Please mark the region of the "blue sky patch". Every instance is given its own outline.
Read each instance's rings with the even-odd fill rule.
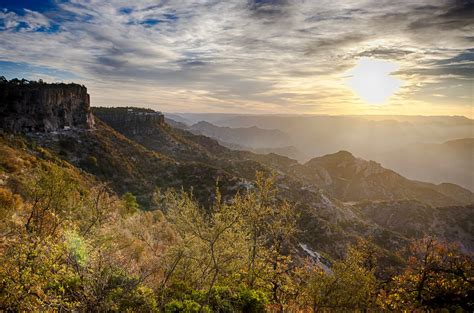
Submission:
[[[0,75],[4,76],[8,79],[18,78],[21,79],[23,78],[29,80],[37,80],[41,78],[44,80],[49,80],[50,77],[56,81],[69,81],[74,80],[80,77],[72,73],[43,66],[37,66],[24,63],[16,62],[4,61],[0,61]]]
[[[5,8],[16,13],[20,15],[24,15],[24,9],[40,12],[40,13],[52,10],[57,8],[57,1],[47,0],[0,0],[0,8]]]
[[[158,24],[162,22],[161,20],[157,19],[147,19],[139,23],[146,26],[153,26]]]
[[[124,7],[119,9],[119,13],[126,15],[131,14],[133,11],[133,9],[129,7]]]

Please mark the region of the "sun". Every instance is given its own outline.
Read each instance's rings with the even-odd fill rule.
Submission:
[[[383,60],[367,58],[360,58],[356,66],[347,72],[348,76],[346,83],[362,100],[369,104],[383,104],[399,89],[402,83],[400,80],[390,74],[399,69],[399,65],[395,63]]]

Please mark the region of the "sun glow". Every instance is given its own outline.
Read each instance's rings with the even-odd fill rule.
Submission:
[[[364,102],[371,104],[383,104],[400,88],[402,81],[390,75],[400,67],[395,63],[382,60],[366,58],[361,58],[358,63],[354,68],[347,72],[348,76],[346,83]]]

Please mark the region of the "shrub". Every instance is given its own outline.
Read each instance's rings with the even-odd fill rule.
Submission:
[[[124,203],[124,211],[122,212],[124,215],[136,213],[138,211],[139,207],[136,197],[132,194],[132,193],[128,192],[124,194],[122,198]]]
[[[201,308],[201,306],[196,302],[192,300],[186,300],[182,301],[174,300],[165,305],[165,312],[170,313],[178,312],[191,313],[206,312],[210,312],[210,310],[206,307]]]
[[[268,303],[268,300],[266,296],[263,292],[255,290],[245,288],[240,290],[237,296],[239,305],[242,312],[254,313],[261,312],[265,312],[265,308]]]

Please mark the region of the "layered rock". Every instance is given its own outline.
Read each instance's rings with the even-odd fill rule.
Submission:
[[[94,121],[90,107],[90,98],[86,87],[76,84],[49,84],[32,82],[28,83],[20,83],[4,82],[0,84],[0,128],[4,130],[16,133],[27,132],[50,132],[63,130],[72,128],[91,129],[94,125]]]
[[[116,130],[126,135],[149,135],[155,133],[159,128],[165,124],[165,119],[163,114],[150,109],[132,108],[128,107],[118,108],[106,108],[98,107],[93,109],[93,113],[101,120],[109,125]]]

